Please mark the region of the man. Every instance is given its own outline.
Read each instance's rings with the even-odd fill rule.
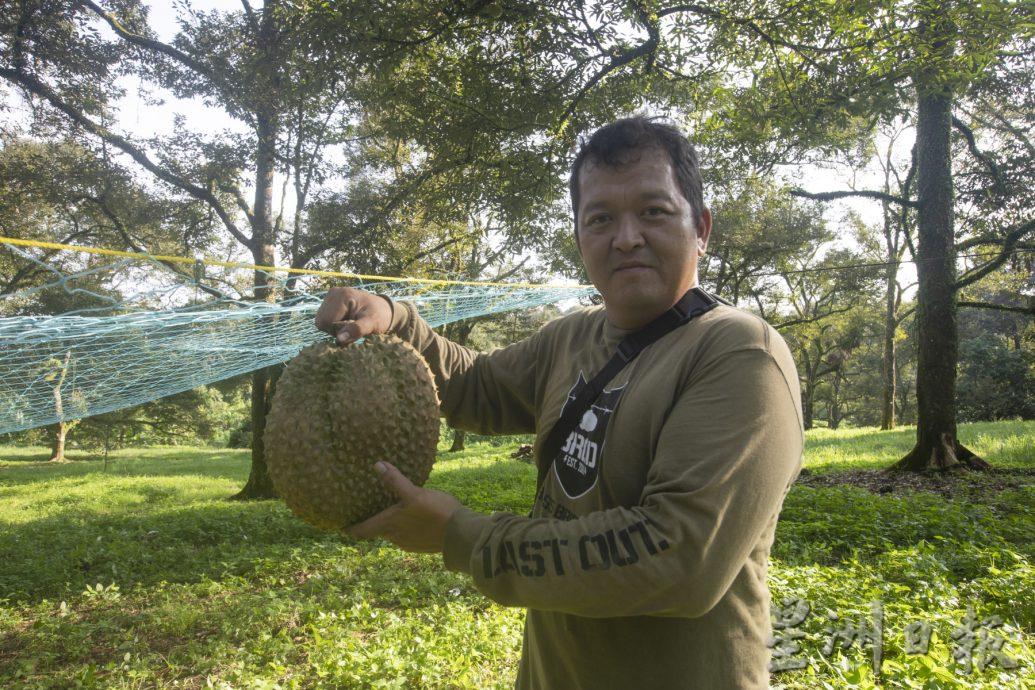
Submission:
[[[642,118],[629,118],[599,129],[584,145],[572,167],[570,186],[578,251],[605,304],[556,319],[528,339],[489,354],[476,354],[435,335],[411,305],[345,288],[328,293],[316,322],[345,345],[368,333],[390,331],[416,345],[435,373],[444,415],[454,425],[486,433],[536,432],[537,463],[545,470],[531,517],[473,513],[447,494],[415,487],[388,463],[377,463],[376,470],[401,502],[349,531],[356,537],[384,536],[407,550],[442,552],[447,568],[468,573],[482,592],[499,603],[528,607],[518,688],[651,688],[754,689],[768,687],[766,637],[771,627],[765,569],[782,500],[801,465],[802,435],[797,377],[788,349],[773,329],[757,318],[722,304],[667,332],[616,373],[553,457],[538,457],[563,408],[612,357],[620,341],[670,310],[697,281],[697,260],[706,250],[711,226],[694,149],[675,128]]]

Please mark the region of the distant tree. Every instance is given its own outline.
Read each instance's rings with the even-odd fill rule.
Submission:
[[[1019,417],[1027,419],[1035,416],[1035,315],[1019,296],[1028,293],[1027,304],[1035,307],[1031,283],[1034,277],[1031,254],[1022,253],[1014,256],[1001,268],[967,289],[964,303],[976,306],[962,310],[960,321],[961,344],[960,365],[960,385],[957,395],[962,417],[968,421],[1005,419]]]
[[[895,429],[897,423],[896,404],[898,381],[898,345],[903,321],[913,316],[915,312],[913,305],[903,306],[903,299],[907,288],[900,281],[902,263],[905,256],[915,257],[915,219],[908,207],[890,202],[890,197],[906,198],[911,194],[916,174],[915,159],[911,159],[907,166],[901,166],[895,156],[897,143],[906,129],[899,123],[882,129],[887,144],[883,151],[874,151],[883,176],[882,192],[889,197],[881,200],[881,222],[879,228],[868,228],[861,220],[855,219],[856,239],[862,248],[866,259],[883,266],[883,330],[880,367],[881,377],[881,402],[880,429],[885,430]]]
[[[537,308],[519,310],[457,322],[443,329],[443,334],[456,342],[469,346],[478,351],[486,351],[510,345],[532,335],[548,321],[560,315],[560,311],[555,305],[545,305]],[[462,430],[453,429],[453,441],[448,452],[457,452],[465,449],[466,433]]]
[[[78,420],[74,419],[66,420],[64,384],[66,380],[71,355],[69,351],[62,360],[53,359],[47,362],[48,371],[43,378],[52,387],[55,413],[58,420],[54,428],[50,462],[65,462],[65,449],[67,433],[74,427]]]
[[[1035,358],[1030,351],[1011,348],[1002,338],[993,334],[983,334],[971,339],[966,339],[961,344],[960,383],[958,390],[958,401],[961,417],[964,421],[994,421],[1014,418],[1035,419]]]
[[[837,393],[827,396],[839,419],[844,416],[840,411],[842,399],[839,395],[841,384],[847,375],[850,359],[866,337],[866,319],[860,315],[873,303],[875,272],[871,267],[859,267],[862,263],[858,254],[847,250],[830,250],[820,257],[825,248],[816,245],[799,262],[786,265],[782,268],[782,278],[786,286],[785,296],[792,308],[773,324],[789,342],[797,362],[802,389],[803,420],[806,428],[812,428],[820,385],[832,378],[837,379]]]
[[[23,240],[68,243],[138,252],[143,245],[161,253],[184,252],[208,242],[212,228],[203,209],[180,200],[161,197],[142,187],[129,173],[103,154],[73,140],[39,141],[25,137],[8,137],[0,142],[0,176],[5,182],[0,191],[0,235]],[[27,254],[38,254],[35,261],[6,252],[0,255],[0,294],[12,295],[18,291],[54,284],[54,289],[37,290],[29,297],[3,301],[6,315],[60,314],[115,305],[123,299],[118,283],[108,272],[96,271],[110,258],[77,254],[49,248],[34,249]],[[76,391],[65,386],[69,369],[83,365],[68,352],[49,360],[41,377],[53,387],[54,413],[58,420],[50,429],[53,461],[63,461],[67,438],[85,411]],[[179,264],[169,264],[169,271],[181,272]],[[74,282],[57,284],[74,276]]]
[[[842,400],[845,420],[855,426],[869,426],[880,427],[887,418],[888,410],[886,379],[883,371],[886,361],[886,314],[878,296],[873,303],[849,316],[862,323],[863,338],[847,362],[843,383],[839,390]],[[894,336],[894,396],[891,401],[892,414],[897,424],[915,424],[915,344],[913,338],[913,321],[907,318],[898,324]],[[911,302],[904,300],[899,309],[904,312],[913,308]],[[827,392],[822,391],[819,397],[829,404]]]
[[[74,435],[79,447],[117,449],[129,446],[168,445],[195,445],[225,443],[233,430],[240,422],[242,413],[247,408],[246,387],[227,385],[204,386],[136,406],[94,416],[83,419],[77,427]]]
[[[507,237],[491,224],[486,217],[472,214],[468,222],[468,230],[465,240],[453,243],[446,252],[437,253],[437,266],[424,272],[450,280],[473,281],[500,283],[508,281],[526,282],[532,278],[526,266],[530,257],[526,256],[517,262],[513,259],[521,254],[517,236]],[[472,345],[471,338],[473,331],[480,324],[500,317],[493,315],[470,317],[447,324],[441,328],[443,336],[462,346]],[[450,452],[463,451],[465,444],[465,431],[454,428]],[[453,237],[463,236],[454,232]]]
[[[176,198],[164,197],[144,186],[102,150],[94,150],[75,139],[59,138],[43,142],[27,136],[0,138],[0,177],[5,181],[0,190],[0,234],[9,237],[137,252],[146,247],[159,254],[194,253],[213,240],[213,220],[202,206]],[[69,275],[83,268],[84,257],[53,249],[40,249],[40,263],[0,261],[0,294],[9,294],[53,281],[56,272]],[[95,305],[70,301],[68,294],[41,294],[22,307],[34,313],[58,313]],[[115,291],[98,284],[91,291],[103,293],[107,289],[116,300]],[[182,272],[180,265],[168,264],[169,271]],[[84,291],[77,298],[89,299]]]
[[[701,281],[735,304],[753,308],[766,318],[780,319],[779,313],[785,306],[786,286],[780,275],[780,268],[806,263],[823,246],[832,240],[833,236],[814,203],[802,202],[790,197],[771,178],[760,175],[748,175],[735,183],[727,182],[711,189],[714,224],[707,255],[699,263]]]

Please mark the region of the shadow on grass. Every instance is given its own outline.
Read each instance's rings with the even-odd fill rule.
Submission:
[[[51,462],[51,453],[42,450],[38,452],[32,452],[21,454],[12,454],[8,452],[0,452],[0,468],[8,464],[17,466],[26,465],[48,465],[52,464],[57,466],[62,463]]]
[[[0,459],[0,485],[19,485],[70,478],[81,478],[95,473],[102,476],[125,477],[161,476],[165,477],[199,475],[212,479],[223,479],[239,481],[243,485],[247,478],[250,458],[241,451],[228,449],[199,451],[195,450],[173,451],[148,457],[137,457],[125,452],[111,455],[106,459],[102,455],[72,454],[66,462],[50,462],[49,457],[39,460],[44,455],[30,454],[13,457],[6,455]]]

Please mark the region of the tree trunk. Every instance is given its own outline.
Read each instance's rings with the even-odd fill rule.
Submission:
[[[846,406],[841,399],[841,384],[847,382],[842,371],[836,371],[831,384],[832,392],[832,398],[828,408],[828,428],[835,430],[839,428],[841,421],[846,417],[845,410]]]
[[[272,112],[259,112],[257,119],[256,130],[258,141],[256,167],[256,185],[254,211],[252,218],[253,243],[252,254],[256,264],[262,266],[273,266],[275,261],[272,207],[277,119]],[[264,452],[263,434],[278,373],[274,367],[253,371],[252,380],[251,419],[252,423],[251,467],[249,478],[244,488],[232,498],[237,500],[276,498],[276,493],[268,475]],[[276,291],[271,277],[261,270],[254,272],[255,300],[272,302],[276,300]]]
[[[899,266],[895,261],[889,268],[886,278],[886,301],[884,337],[882,359],[882,405],[881,430],[893,430],[896,425],[895,411],[896,379],[896,347],[895,336],[897,327],[896,314],[896,307],[897,287],[895,274]]]
[[[231,499],[238,500],[276,499],[277,495],[268,474],[264,453],[264,444],[263,435],[266,419],[279,371],[279,367],[268,367],[252,372],[252,383],[251,415],[252,423],[251,466],[247,484]]]
[[[801,396],[803,428],[808,431],[813,428],[814,410],[814,384],[813,369],[808,351],[802,350],[802,362],[805,375],[801,387]]]
[[[473,320],[468,319],[463,321],[449,323],[443,327],[443,335],[453,342],[466,347],[475,324]],[[465,447],[466,431],[459,429],[453,429],[453,437],[452,444],[448,452],[456,452],[463,451]]]
[[[884,201],[882,205],[882,229],[887,261],[885,272],[885,306],[884,337],[882,349],[882,393],[881,430],[893,430],[897,424],[896,412],[898,372],[896,333],[899,322],[897,315],[900,294],[897,280],[902,258],[902,244],[906,239],[909,231],[905,211],[897,209],[893,213],[890,202]],[[898,190],[892,190],[891,181],[894,164],[891,144],[889,143],[884,171],[884,191],[890,194],[897,191],[904,197],[908,197],[911,191],[914,168],[911,168],[904,184],[900,182]]]
[[[62,388],[67,375],[72,351],[68,351],[59,366],[61,370],[52,377],[57,379],[52,390],[55,411],[55,415],[58,420],[55,426],[50,462],[64,462],[66,438],[69,427],[65,420],[63,408]]]
[[[50,462],[66,462],[64,456],[67,430],[65,421],[60,419],[55,426],[54,430],[54,434],[52,438],[52,449]]]
[[[268,475],[264,454],[264,446],[263,435],[266,423],[266,417],[270,409],[276,380],[279,376],[280,367],[268,367],[254,371],[252,375],[251,408],[251,467],[248,481],[239,493],[232,497],[237,500],[277,498],[277,494]],[[274,290],[265,288],[265,274],[263,274],[262,292],[272,296]],[[261,265],[273,265],[270,263],[257,262]],[[256,293],[259,294],[260,288],[257,284]],[[256,281],[260,280],[257,271]],[[272,246],[268,250],[272,255]]]
[[[986,468],[987,464],[959,443],[956,434],[956,373],[958,342],[955,281],[956,277],[953,212],[953,187],[950,152],[951,116],[951,96],[942,92],[926,93],[920,90],[917,123],[918,177],[918,231],[917,268],[919,285],[917,299],[918,354],[917,373],[917,439],[915,447],[890,469],[912,471],[943,470],[959,466]]]

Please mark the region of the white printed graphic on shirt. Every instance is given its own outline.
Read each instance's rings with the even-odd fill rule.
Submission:
[[[596,483],[600,469],[605,432],[610,418],[624,389],[624,386],[602,392],[583,415],[577,428],[572,430],[567,437],[553,464],[558,480],[568,498],[577,498],[588,492]],[[581,370],[578,379],[570,391],[561,414],[587,384]]]

